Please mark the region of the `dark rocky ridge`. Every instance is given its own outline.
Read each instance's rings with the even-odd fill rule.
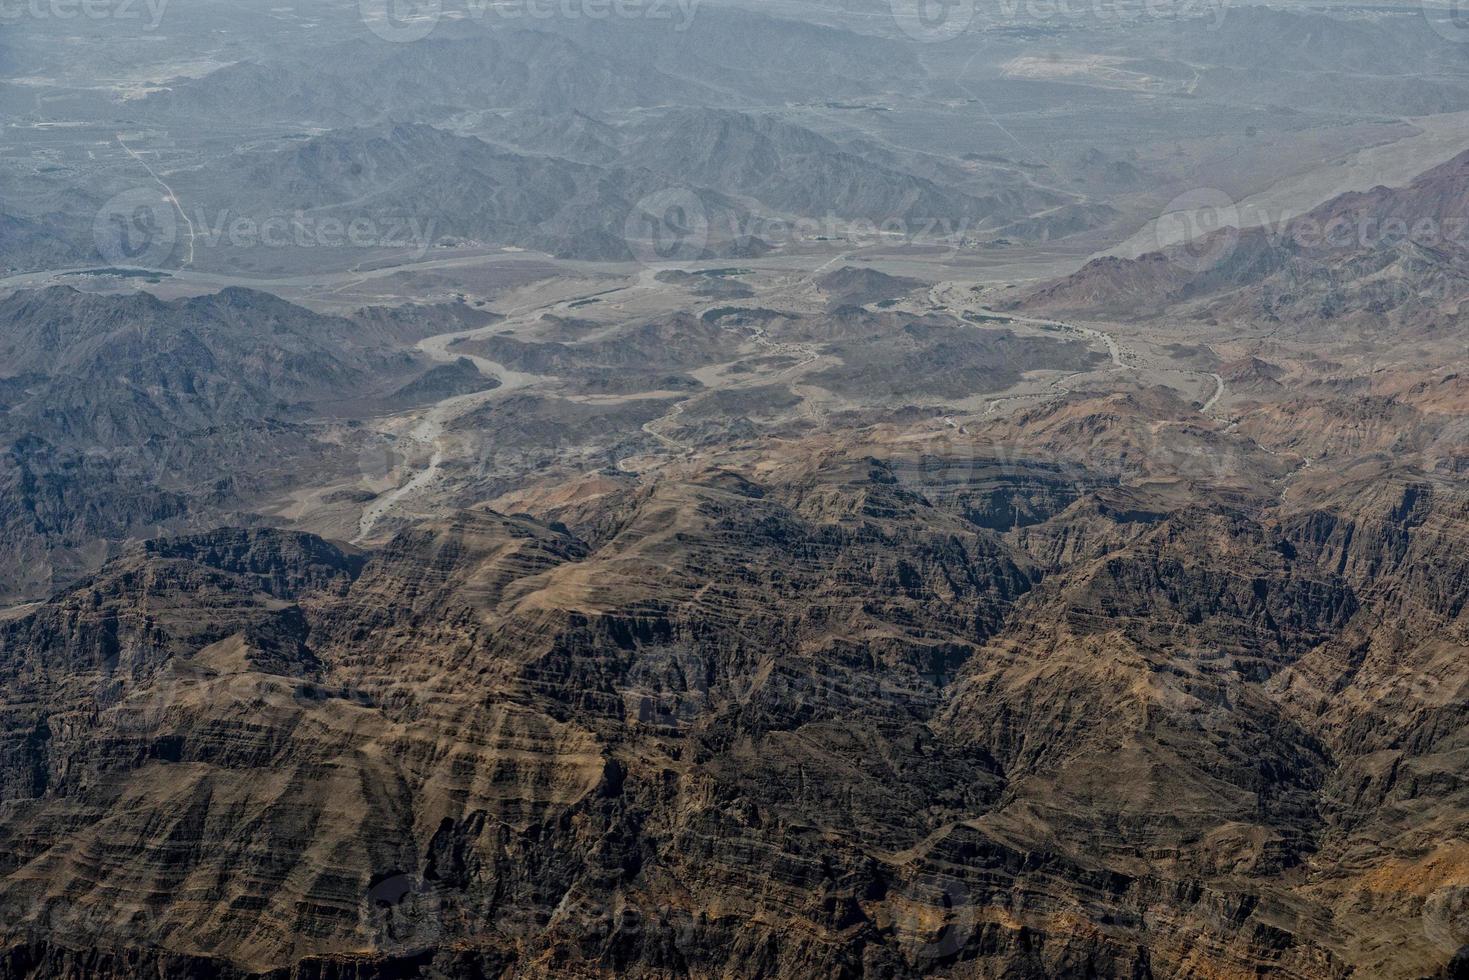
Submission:
[[[1463,492],[1410,472],[1351,486],[1316,506],[1241,510],[1226,497],[1182,502],[1037,463],[1022,473],[1027,497],[1053,486],[1055,503],[1006,536],[976,525],[973,498],[1022,475],[1011,463],[918,480],[895,463],[857,458],[788,466],[758,482],[726,470],[577,503],[552,524],[476,510],[418,526],[362,558],[308,535],[234,530],[152,543],[0,628],[7,768],[0,820],[0,906],[11,910],[3,976],[59,973],[325,977],[618,975],[921,976],[1180,975],[1194,963],[1287,976],[1429,975],[1454,952],[1413,939],[1444,898],[1434,868],[1459,859],[1448,842],[1424,853],[1412,828],[1431,811],[1446,841],[1465,829],[1451,760],[1464,730],[1462,659],[1435,652],[1464,642]],[[1091,549],[1037,547],[1083,519],[1093,528]],[[1362,871],[1345,857],[1378,847]],[[1432,686],[1399,684],[1410,668]]]

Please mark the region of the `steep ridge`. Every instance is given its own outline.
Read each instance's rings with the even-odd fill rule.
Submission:
[[[240,112],[275,125],[287,120],[317,126],[376,125],[392,119],[438,120],[456,110],[494,105],[522,107],[539,111],[590,111],[660,103],[675,92],[696,101],[703,90],[695,83],[656,71],[648,63],[588,49],[566,38],[537,30],[463,31],[404,45],[374,43],[370,38],[329,45],[309,56],[238,62],[147,96],[142,108],[156,118],[183,122],[223,111]],[[369,95],[375,92],[391,93],[386,99]]]
[[[1429,975],[1451,958],[1454,836],[1466,831],[1454,761],[1463,730],[1464,553],[1465,499],[1454,485],[1411,471],[1357,479],[1310,504],[1273,506],[1231,492],[1200,496],[1011,460],[919,483],[903,461],[829,454],[773,460],[756,474],[713,469],[560,504],[540,520],[477,508],[415,526],[363,557],[306,535],[234,530],[158,542],[114,560],[94,577],[0,624],[7,806],[0,809],[0,906],[9,909],[3,975],[75,968],[117,977],[135,968],[229,976],[304,975],[708,975],[732,968],[767,976],[1177,974],[1206,969],[1308,977]],[[997,534],[966,517],[996,479],[1071,487],[1021,529]]]
[[[979,196],[946,188],[922,176],[872,162],[807,129],[777,119],[724,110],[686,109],[670,112],[634,128],[624,160],[635,166],[675,176],[681,182],[748,194],[782,213],[885,222],[948,222],[944,231],[966,229],[988,222],[991,227],[1068,202],[1059,194],[1017,189],[1007,193]]]
[[[344,222],[367,213],[381,227],[401,222],[399,237],[426,248],[445,238],[523,246],[577,258],[621,260],[631,257],[623,229],[641,199],[669,189],[668,179],[638,168],[599,167],[543,156],[507,152],[483,141],[418,124],[334,130],[296,143],[272,146],[234,157],[223,166],[232,177],[222,182],[217,169],[188,189],[190,199],[214,203],[218,210],[258,215],[289,215],[298,211],[341,215]],[[720,229],[744,226],[743,210],[721,193],[701,191],[701,204]],[[219,186],[252,188],[247,198],[233,191],[227,199],[217,197]]]
[[[777,220],[793,215],[828,221],[903,222],[934,237],[1008,224],[1068,203],[1062,194],[1022,188],[967,191],[949,188],[899,166],[874,162],[812,131],[772,117],[721,109],[670,109],[619,127],[593,124],[585,114],[571,112],[560,130],[540,112],[491,125],[486,141],[415,123],[341,128],[304,139],[274,143],[236,155],[215,168],[174,178],[180,194],[218,214],[289,215],[299,212],[340,215],[344,223],[366,214],[382,225],[395,217],[411,218],[425,248],[442,239],[464,239],[528,247],[577,258],[624,259],[631,253],[619,236],[641,200],[661,194],[684,194],[697,200],[712,249],[741,238],[788,233]]]
[[[1033,290],[1015,305],[1034,308],[1105,311],[1133,310],[1152,315],[1185,308],[1202,318],[1248,317],[1258,322],[1368,327],[1386,322],[1420,333],[1443,333],[1457,320],[1463,296],[1469,291],[1469,234],[1463,216],[1469,212],[1469,152],[1420,175],[1407,186],[1341,195],[1280,226],[1221,230],[1198,240],[1128,260],[1111,257],[1096,259],[1071,276]]]
[[[401,348],[406,339],[458,325],[473,326],[488,318],[454,307],[426,307],[348,317],[321,315],[258,291],[239,289],[166,302],[145,293],[109,297],[58,287],[12,294],[0,302],[0,499],[0,596],[41,594],[98,566],[118,544],[175,530],[202,529],[226,520],[255,522],[248,509],[265,495],[332,469],[355,465],[355,452],[332,432],[338,412],[379,404],[422,404],[432,396],[428,365]]]

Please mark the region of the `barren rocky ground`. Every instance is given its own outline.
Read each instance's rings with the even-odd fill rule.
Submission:
[[[156,26],[33,15],[0,23],[0,916],[0,978],[314,980],[525,978],[1456,978],[1469,973],[1469,352],[1464,341],[1469,285],[1469,45],[1430,7],[1159,9],[1136,21],[1093,11],[979,9],[953,32],[884,3],[709,4],[681,27],[626,18],[504,21],[452,8],[426,20],[337,3],[170,7]]]

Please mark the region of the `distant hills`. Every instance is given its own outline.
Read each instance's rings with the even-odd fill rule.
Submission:
[[[1059,194],[1037,190],[978,195],[940,186],[926,177],[869,161],[809,130],[766,117],[723,110],[677,110],[617,128],[581,115],[564,117],[565,128],[530,130],[525,139],[551,153],[562,150],[586,162],[502,146],[417,123],[346,129],[245,152],[205,171],[181,175],[176,183],[184,197],[218,216],[308,213],[317,219],[330,215],[346,222],[365,216],[378,223],[411,218],[432,240],[468,240],[520,246],[581,259],[624,260],[631,257],[627,227],[643,200],[673,193],[697,202],[711,255],[735,255],[742,238],[790,240],[792,216],[840,223],[813,226],[809,233],[839,234],[853,221],[871,236],[884,228],[920,238],[956,238],[968,231],[999,227],[1067,200]]]
[[[221,168],[199,175],[190,197],[245,215],[289,214],[300,210],[347,219],[368,215],[377,226],[410,219],[434,239],[461,238],[533,248],[564,256],[618,260],[630,257],[623,230],[639,199],[666,189],[669,182],[649,172],[593,166],[559,159],[504,151],[473,137],[462,137],[418,123],[334,131],[282,147],[255,151],[227,160]],[[734,203],[713,192],[699,196],[709,214],[742,213]]]
[[[0,542],[0,598],[65,580],[96,561],[113,542],[242,515],[255,498],[311,473],[319,476],[356,463],[350,440],[332,434],[332,418],[345,411],[368,412],[376,405],[401,408],[495,385],[459,364],[437,368],[403,351],[402,337],[462,327],[466,320],[453,309],[416,307],[386,318],[373,313],[353,319],[320,315],[262,292],[238,289],[166,303],[145,292],[103,297],[57,287],[13,294],[0,301]]]
[[[229,111],[234,117],[323,126],[371,124],[404,117],[439,122],[460,111],[531,109],[543,112],[600,111],[667,105],[716,106],[763,100],[854,94],[878,89],[878,79],[920,78],[923,72],[910,49],[892,41],[755,13],[703,7],[683,31],[662,19],[547,20],[530,29],[490,19],[458,25],[444,22],[431,38],[406,45],[357,40],[326,46],[309,56],[243,61],[198,78],[178,79],[146,99],[142,109],[155,118],[184,118]]]
[[[1404,188],[1377,187],[1336,197],[1277,228],[1222,229],[1201,240],[1153,252],[1132,260],[1109,257],[1093,260],[1075,274],[1035,290],[1020,302],[1025,306],[1051,309],[1165,312],[1187,308],[1199,317],[1254,316],[1268,321],[1369,323],[1390,321],[1428,330],[1455,313],[1469,289],[1469,152],[1421,174]]]

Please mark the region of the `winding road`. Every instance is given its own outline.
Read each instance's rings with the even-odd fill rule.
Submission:
[[[429,463],[408,480],[374,500],[364,509],[359,521],[356,542],[366,539],[384,517],[408,499],[440,482],[442,468],[448,457],[449,423],[486,403],[510,393],[554,380],[550,377],[519,372],[480,356],[451,350],[457,343],[503,332],[516,326],[527,326],[547,315],[566,315],[578,304],[590,299],[649,288],[655,284],[656,270],[646,269],[630,284],[571,297],[540,305],[532,304],[514,309],[504,318],[484,326],[427,337],[418,342],[415,349],[438,364],[449,364],[466,358],[482,373],[496,378],[500,383],[494,389],[449,397],[430,407],[418,422],[403,438],[408,444],[430,450]],[[644,427],[650,436],[679,449],[685,448]]]
[[[1114,369],[1139,366],[1128,362],[1127,355],[1135,360],[1139,357],[1135,351],[1125,352],[1114,336],[1103,330],[1055,320],[1025,316],[1010,312],[998,312],[971,300],[963,294],[954,297],[954,290],[963,284],[940,283],[929,290],[929,302],[935,306],[955,306],[967,313],[993,318],[997,321],[1019,322],[1077,334],[1101,343],[1105,346]],[[1207,377],[1214,382],[1214,391],[1198,409],[1201,414],[1210,415],[1227,393],[1226,381],[1217,372],[1199,376]],[[1004,401],[1035,397],[1034,395],[1001,396],[991,402],[987,413],[992,412]]]
[[[1223,379],[1219,374],[1215,373],[1210,375],[1216,383],[1216,390],[1212,395],[1202,406],[1200,411],[1205,414],[1209,414],[1226,392],[1226,385]]]

